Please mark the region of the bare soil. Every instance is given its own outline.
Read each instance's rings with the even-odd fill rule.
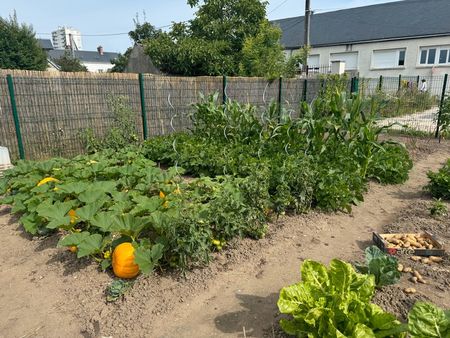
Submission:
[[[97,265],[87,260],[77,260],[70,252],[56,248],[57,235],[45,238],[32,238],[27,236],[6,207],[0,208],[0,235],[3,249],[0,254],[0,337],[244,337],[283,336],[277,324],[280,317],[276,305],[280,288],[299,280],[299,266],[304,259],[311,258],[326,263],[335,257],[350,261],[361,260],[364,248],[371,244],[372,231],[382,232],[428,230],[440,237],[448,251],[450,218],[434,219],[427,212],[432,199],[421,190],[427,182],[426,171],[438,169],[450,155],[450,143],[438,144],[434,141],[403,138],[412,153],[415,163],[408,182],[403,185],[387,186],[371,183],[364,203],[354,208],[352,214],[312,212],[306,215],[284,216],[272,224],[266,238],[258,241],[247,239],[234,241],[221,253],[215,254],[210,266],[195,269],[183,275],[175,272],[159,272],[149,277],[138,277],[134,286],[122,299],[114,303],[106,303],[105,289],[112,280],[112,275],[100,272]],[[430,300],[443,307],[450,308],[450,260],[447,256],[443,263],[431,266],[418,265],[405,257],[402,263],[420,270],[430,284],[413,286],[419,291],[414,295],[405,295],[402,290],[412,285],[405,274],[399,284],[385,288],[376,294],[374,302],[404,319],[408,310],[416,300]]]

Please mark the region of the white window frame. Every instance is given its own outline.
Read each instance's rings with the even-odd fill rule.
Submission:
[[[446,66],[450,66],[450,45],[443,45],[439,46],[423,46],[419,47],[418,57],[417,62],[417,66],[420,67]],[[436,52],[435,57],[433,63],[428,63],[429,54],[429,50],[430,50],[435,48]],[[441,51],[444,51],[442,50],[447,50],[446,62],[444,63],[439,63]],[[423,50],[424,51],[426,51],[426,61],[425,63],[421,63],[421,58]]]
[[[346,61],[344,60],[330,60],[334,57],[332,56],[336,56],[340,54],[351,54],[356,55],[356,64],[354,68],[349,68],[348,64],[346,62],[345,70],[352,71],[357,71],[359,68],[359,57],[360,59],[359,51],[347,51],[343,52],[330,52],[329,57],[329,61],[331,67],[331,62],[336,61]]]
[[[406,58],[407,48],[405,47],[403,48],[399,48],[381,49],[377,49],[372,51],[371,65],[371,69],[378,69],[376,70],[383,69],[402,69],[406,67]],[[377,52],[388,52],[391,51],[396,52],[395,58],[393,66],[385,67],[378,67],[374,64],[375,54]],[[400,58],[400,54],[401,52],[405,52],[404,60],[404,64],[403,65],[399,65]]]

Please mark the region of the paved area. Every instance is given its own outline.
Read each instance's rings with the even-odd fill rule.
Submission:
[[[434,133],[436,129],[436,120],[438,112],[438,107],[434,107],[430,109],[425,111],[403,116],[382,119],[377,123],[381,126],[389,125],[395,123],[391,129],[396,130],[403,130],[407,129],[431,133]]]

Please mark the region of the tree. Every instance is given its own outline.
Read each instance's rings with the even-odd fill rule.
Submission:
[[[131,53],[132,49],[130,46],[125,52],[124,54],[119,53],[117,57],[110,62],[114,65],[111,69],[110,72],[116,73],[120,73],[124,72],[126,67],[128,63],[129,57]]]
[[[33,30],[32,26],[24,24],[19,24],[15,12],[14,15],[9,17],[9,19],[0,18],[0,68],[13,69],[38,70],[47,70],[47,55],[40,46]]]
[[[281,35],[278,30],[270,25],[266,18],[266,10],[267,2],[256,0],[204,0],[200,6],[200,1],[188,0],[188,4],[199,7],[194,19],[186,23],[174,24],[170,32],[161,34],[145,42],[146,51],[156,66],[166,73],[177,75],[234,75],[271,76],[278,72],[273,69],[279,67],[283,68],[283,55],[279,40]],[[267,65],[263,70],[262,64],[276,60],[275,65]],[[258,60],[263,56],[265,60]],[[253,52],[254,47],[258,52]]]
[[[87,68],[83,65],[81,64],[80,60],[71,55],[70,51],[66,51],[63,56],[57,59],[52,60],[59,66],[61,71],[66,72],[86,72]]]
[[[285,56],[282,47],[279,42],[281,37],[281,30],[277,27],[272,26],[266,19],[260,25],[258,33],[254,36],[246,38],[242,50],[242,56],[240,64],[240,70],[242,75],[264,77],[272,79],[283,75],[285,66]]]
[[[155,28],[154,26],[147,22],[141,23],[137,13],[136,16],[133,20],[135,27],[136,28],[128,33],[130,38],[134,43],[143,44],[144,42],[158,37],[163,32],[160,30]],[[115,66],[109,71],[114,72],[124,72],[128,62],[132,49],[132,47],[129,47],[124,54],[119,53],[118,57],[110,62]],[[145,12],[144,14],[144,21],[145,19]]]

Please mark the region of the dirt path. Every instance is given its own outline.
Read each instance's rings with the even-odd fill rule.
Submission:
[[[394,220],[397,214],[412,201],[421,197],[420,191],[426,182],[426,172],[431,169],[436,170],[450,154],[449,147],[441,147],[431,155],[423,156],[416,162],[409,181],[403,186],[383,186],[371,184],[364,203],[354,209],[352,215],[340,214],[327,215],[316,213],[294,217],[285,217],[275,224],[267,237],[261,241],[245,240],[232,244],[232,248],[216,256],[216,260],[204,269],[197,269],[187,274],[185,279],[175,274],[166,274],[139,279],[124,300],[111,304],[105,303],[104,290],[112,278],[108,275],[97,271],[96,265],[74,259],[69,252],[56,248],[57,237],[32,240],[25,236],[6,208],[0,209],[0,235],[2,242],[0,257],[0,337],[98,337],[102,336],[125,337],[231,337],[244,336],[244,326],[246,336],[262,337],[275,321],[276,305],[279,289],[283,286],[298,281],[300,263],[306,258],[312,258],[326,262],[335,257],[349,260],[361,257],[361,249],[370,244],[371,232]]]

